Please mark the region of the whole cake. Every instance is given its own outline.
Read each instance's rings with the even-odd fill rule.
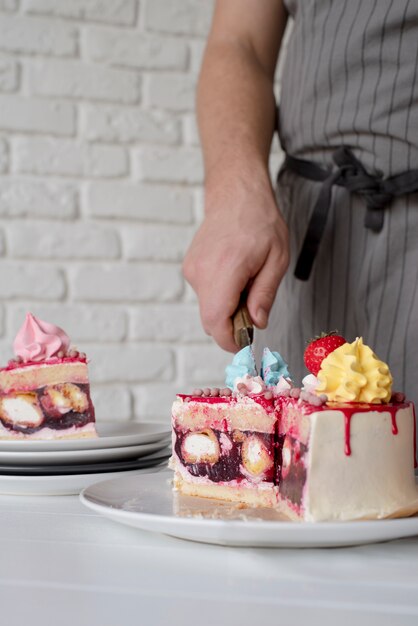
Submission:
[[[6,367],[0,369],[0,439],[60,439],[90,437],[96,437],[94,408],[91,400],[86,355],[70,347],[70,339],[62,329],[54,325],[43,321],[28,313],[24,322],[16,337],[13,345],[15,356]]]
[[[305,362],[312,373],[304,378],[302,388],[294,387],[286,364],[278,353],[265,348],[259,377],[250,347],[242,349],[227,368],[225,389],[197,389],[190,395],[179,394],[173,405],[172,416],[174,488],[184,494],[241,502],[248,505],[275,507],[291,519],[310,521],[368,519],[407,516],[418,512],[418,496],[414,474],[416,462],[414,406],[400,393],[392,393],[392,377],[388,368],[359,337],[350,344],[337,335],[326,335],[312,342],[305,351]]]

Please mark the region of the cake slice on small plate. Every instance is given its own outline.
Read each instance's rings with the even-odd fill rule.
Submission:
[[[96,437],[95,418],[94,408],[91,399],[86,355],[70,347],[70,338],[61,328],[43,321],[28,313],[25,320],[14,341],[15,359],[10,360],[7,366],[0,369],[0,438],[13,440],[22,439],[59,439]]]

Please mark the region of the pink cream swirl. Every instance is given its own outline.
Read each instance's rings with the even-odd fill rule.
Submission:
[[[41,320],[30,313],[27,313],[24,323],[18,332],[14,341],[13,347],[16,357],[20,357],[25,363],[30,361],[39,362],[55,356],[61,351],[66,353],[70,344],[70,339],[66,333],[60,328],[54,325]]]

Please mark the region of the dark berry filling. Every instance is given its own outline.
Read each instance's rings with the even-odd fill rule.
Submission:
[[[94,408],[90,396],[90,388],[89,384],[78,384],[72,383],[71,385],[83,399],[83,410],[77,410],[76,406],[61,414],[48,395],[51,389],[55,390],[66,385],[46,386],[33,391],[30,395],[33,395],[37,410],[41,411],[42,417],[42,421],[36,426],[25,425],[13,422],[7,419],[3,407],[0,411],[0,421],[4,427],[10,431],[20,432],[27,434],[33,434],[44,428],[50,428],[54,430],[63,430],[73,427],[80,428],[90,423],[95,421]],[[77,401],[73,403],[77,406]],[[3,396],[6,398],[12,396]]]
[[[251,480],[252,475],[256,476],[258,471],[262,482],[274,482],[274,453],[275,447],[274,434],[249,432],[245,431],[236,431],[232,433],[224,433],[214,429],[210,431],[218,443],[219,454],[217,459],[212,462],[192,462],[187,459],[184,446],[185,439],[190,435],[192,431],[185,431],[175,428],[175,451],[181,462],[191,475],[197,477],[206,477],[214,482]],[[264,458],[264,468],[261,463],[254,465],[251,458],[246,451],[251,437],[250,445],[253,441],[256,446],[262,446]],[[224,445],[226,436],[228,439],[227,446]]]

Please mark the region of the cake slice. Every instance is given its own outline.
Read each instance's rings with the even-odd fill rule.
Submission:
[[[86,355],[70,348],[70,340],[64,331],[58,327],[43,321],[28,313],[24,323],[14,342],[15,358],[0,370],[0,439],[59,439],[89,437],[96,437],[94,408],[91,400]]]
[[[342,404],[328,403],[318,407],[305,400],[283,397],[277,402],[279,443],[277,471],[278,506],[290,519],[308,521],[324,521],[385,518],[410,515],[418,510],[418,497],[414,475],[414,459],[415,419],[412,402],[403,402],[382,404],[360,403]]]
[[[276,417],[272,393],[260,393],[237,397],[232,395],[230,390],[196,390],[192,396],[179,395],[173,405],[172,414],[173,451],[171,466],[175,472],[174,483],[177,489],[184,494],[242,502],[257,506],[273,506],[276,498],[274,483],[275,475],[275,443]]]
[[[351,343],[333,334],[318,337],[305,350],[304,360],[311,373],[305,382],[311,388],[299,394],[299,399],[278,397],[278,430],[281,443],[277,479],[280,508],[293,518],[310,521],[372,519],[410,515],[418,510],[418,495],[415,483],[416,444],[414,404],[405,401],[404,394],[392,394],[392,376],[388,366],[359,338]],[[320,407],[314,406],[319,398],[325,401]]]

